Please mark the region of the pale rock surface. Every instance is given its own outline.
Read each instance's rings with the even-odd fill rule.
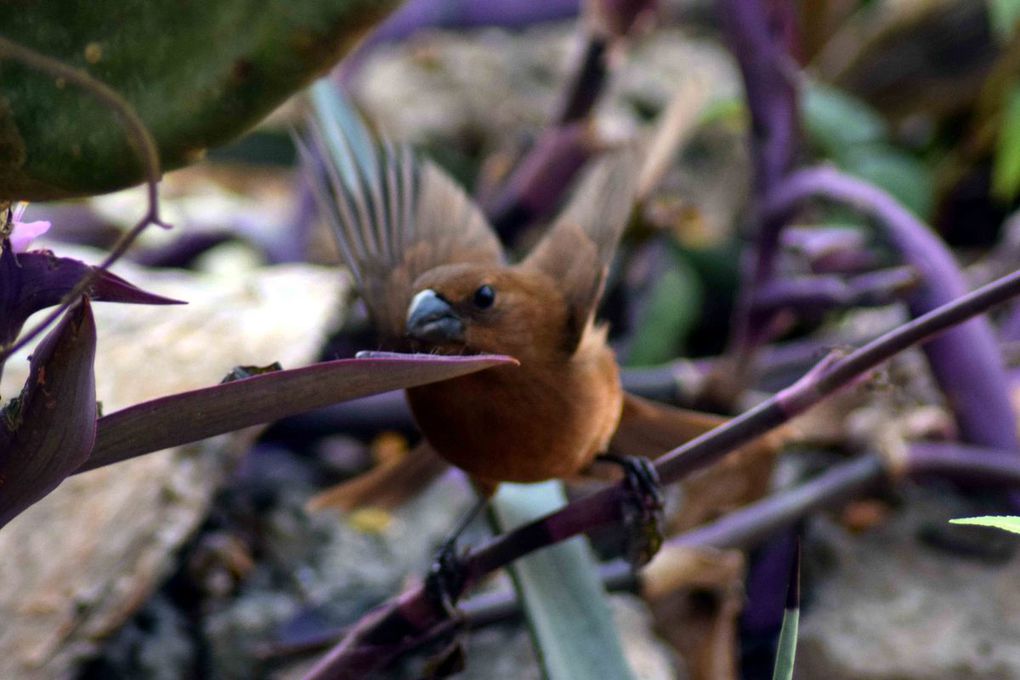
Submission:
[[[917,539],[917,531],[923,527],[941,525],[951,518],[973,514],[955,495],[914,488],[888,523],[856,537],[826,520],[817,519],[807,549],[805,608],[801,623],[795,676],[802,680],[1008,680],[1020,677],[1020,556],[1006,563],[997,565],[932,549]]]

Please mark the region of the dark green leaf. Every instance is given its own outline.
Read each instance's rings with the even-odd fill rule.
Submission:
[[[141,0],[91,0],[87,2],[0,0],[0,35],[87,72],[118,92],[133,106],[157,141],[164,170],[198,160],[206,150],[236,137],[337,60],[370,24],[395,4],[395,0],[208,0],[201,2],[148,2]],[[0,198],[37,200],[106,192],[142,181],[141,165],[115,115],[84,91],[12,62],[0,62],[3,96],[0,105]]]
[[[698,276],[682,254],[670,247],[669,252],[672,266],[666,270],[651,292],[647,307],[639,320],[627,358],[627,366],[649,366],[663,363],[675,358],[685,339],[699,319],[703,295],[703,287]]]
[[[888,133],[885,121],[865,103],[837,89],[817,83],[810,83],[802,100],[802,112],[806,131],[812,143],[832,159],[840,160],[846,152],[861,145],[877,143],[886,140]]]
[[[883,144],[874,144],[848,150],[842,157],[842,164],[848,172],[869,181],[887,191],[919,217],[924,218],[930,214],[933,203],[933,181],[927,167],[920,161],[911,155],[892,146]]]

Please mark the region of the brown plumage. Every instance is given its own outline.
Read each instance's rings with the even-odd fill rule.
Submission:
[[[606,341],[606,329],[593,321],[608,268],[630,211],[637,169],[633,151],[610,152],[582,179],[568,206],[528,257],[515,266],[507,263],[499,241],[476,205],[453,180],[431,162],[418,160],[405,148],[375,143],[357,118],[348,115],[339,122],[321,117],[310,124],[306,142],[319,150],[306,155],[323,212],[331,217],[345,262],[349,266],[383,344],[388,349],[451,353],[501,353],[517,357],[521,366],[500,367],[406,391],[410,407],[427,443],[448,461],[466,471],[480,487],[491,492],[500,481],[531,482],[574,475],[607,448],[618,423],[623,401],[616,361]],[[346,159],[336,166],[328,158]]]

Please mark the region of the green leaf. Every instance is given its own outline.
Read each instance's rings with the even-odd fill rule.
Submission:
[[[798,538],[791,567],[783,619],[779,637],[774,668],[773,680],[792,680],[794,668],[798,638],[800,606],[801,556],[802,558],[800,538]]]
[[[812,143],[827,156],[838,161],[842,159],[845,153],[861,145],[883,142],[888,138],[887,125],[880,115],[863,102],[837,89],[817,83],[810,83],[805,90],[802,100],[802,114],[806,131]]]
[[[157,141],[164,170],[198,160],[208,148],[227,142],[246,130],[336,61],[369,25],[395,4],[395,0],[206,0],[202,2],[150,2],[142,0],[110,0],[26,2],[0,0],[0,35],[86,72],[117,91],[132,105]],[[142,181],[141,165],[115,115],[85,91],[11,61],[0,61],[0,199],[40,200],[107,192]]]
[[[1008,92],[1000,128],[998,143],[996,147],[992,175],[992,192],[995,197],[1005,202],[1012,202],[1020,189],[1020,86],[1016,86]]]
[[[700,316],[704,290],[697,273],[682,254],[674,248],[669,248],[673,266],[664,273],[651,292],[649,302],[637,324],[633,342],[627,357],[627,366],[648,366],[663,363],[676,357],[679,350]]]
[[[800,610],[796,609],[785,609],[780,633],[775,665],[774,669],[773,680],[792,680],[798,635]]]
[[[999,40],[1006,43],[1015,33],[1020,16],[1020,0],[987,0],[990,23]]]
[[[848,150],[843,156],[841,164],[847,172],[873,183],[889,192],[915,214],[923,219],[929,215],[933,205],[933,183],[928,167],[911,155],[890,145],[876,144]]]
[[[978,526],[991,527],[1011,532],[1020,534],[1020,517],[1014,516],[985,516],[981,517],[953,519],[949,523],[954,524]]]
[[[525,611],[546,680],[626,680],[633,677],[626,661],[598,573],[597,564],[585,537],[577,537],[516,561],[509,569]],[[552,481],[533,485],[501,484],[491,503],[493,521],[500,531],[507,531],[560,508],[567,502],[560,482]]]

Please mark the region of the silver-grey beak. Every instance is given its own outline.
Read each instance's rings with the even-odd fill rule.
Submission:
[[[449,303],[444,300],[432,289],[425,289],[415,295],[409,307],[406,323],[407,335],[412,338],[434,344],[458,343],[464,340],[464,324]]]

